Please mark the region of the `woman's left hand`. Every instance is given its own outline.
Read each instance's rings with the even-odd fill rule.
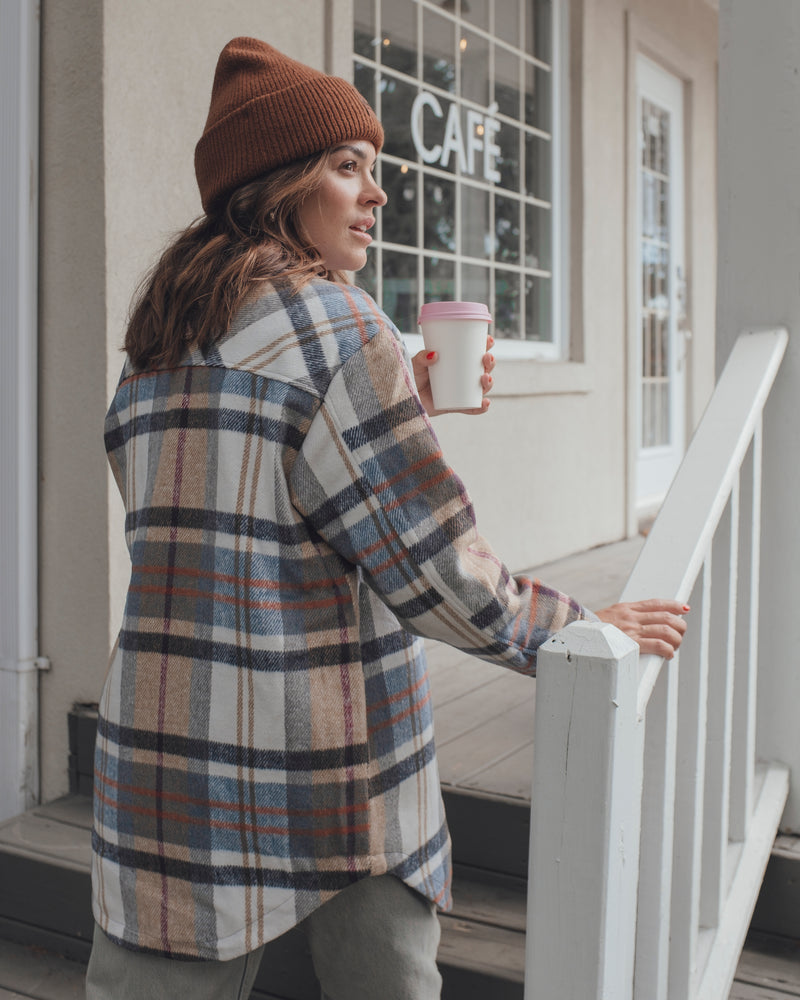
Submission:
[[[429,371],[430,366],[437,363],[439,356],[435,351],[429,352],[421,351],[412,358],[413,371],[418,393],[427,413],[431,417],[443,412],[457,412],[472,415],[479,415],[484,413],[488,410],[490,402],[486,397],[493,384],[493,379],[491,373],[495,366],[495,358],[489,351],[494,343],[494,339],[490,335],[487,339],[487,352],[483,357],[484,372],[480,380],[484,396],[481,407],[454,411],[444,411],[435,409],[432,398]]]

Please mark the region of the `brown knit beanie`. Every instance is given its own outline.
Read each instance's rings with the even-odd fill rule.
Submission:
[[[222,51],[217,65],[206,126],[195,150],[195,169],[203,206],[207,212],[238,187],[275,168],[323,150],[348,139],[367,139],[379,150],[383,143],[383,129],[375,114],[353,85],[340,78],[326,75],[284,55],[268,44],[252,38],[240,37],[229,42]]]

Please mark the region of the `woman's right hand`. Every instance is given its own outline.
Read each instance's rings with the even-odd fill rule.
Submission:
[[[412,357],[413,372],[418,393],[429,417],[435,416],[442,412],[457,412],[472,415],[479,415],[487,412],[490,402],[486,397],[492,387],[493,379],[491,373],[495,366],[495,357],[488,352],[495,342],[493,337],[489,336],[487,340],[487,352],[483,357],[483,364],[484,372],[480,380],[483,393],[483,398],[481,406],[477,408],[454,411],[440,411],[435,409],[431,392],[429,368],[439,360],[438,352],[432,351],[428,352],[422,351]]]
[[[600,620],[614,625],[637,642],[643,655],[652,654],[671,660],[679,647],[688,626],[682,616],[690,610],[688,606],[675,601],[669,601],[658,599],[648,599],[643,601],[628,603],[619,603],[595,613]]]

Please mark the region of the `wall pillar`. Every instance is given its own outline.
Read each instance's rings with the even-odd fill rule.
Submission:
[[[794,0],[772,0],[767,5],[746,0],[721,0],[719,28],[719,236],[717,366],[720,371],[739,332],[746,327],[785,325],[791,334],[789,344],[765,414],[760,608],[758,756],[786,762],[792,770],[791,791],[781,828],[800,832],[800,559],[800,530],[796,510],[800,484],[800,185],[800,5]]]

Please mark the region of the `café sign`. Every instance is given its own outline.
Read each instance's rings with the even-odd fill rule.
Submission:
[[[437,164],[445,169],[449,168],[451,155],[456,159],[463,174],[474,175],[480,171],[487,182],[499,183],[501,178],[495,163],[501,151],[494,138],[501,129],[501,124],[495,117],[499,106],[494,102],[484,113],[468,107],[465,112],[463,129],[460,109],[457,103],[450,103],[440,141],[426,147],[423,131],[423,120],[425,109],[429,109],[435,119],[445,119],[444,111],[437,97],[429,92],[422,90],[414,100],[411,111],[411,131],[413,143],[418,154],[425,163]]]

